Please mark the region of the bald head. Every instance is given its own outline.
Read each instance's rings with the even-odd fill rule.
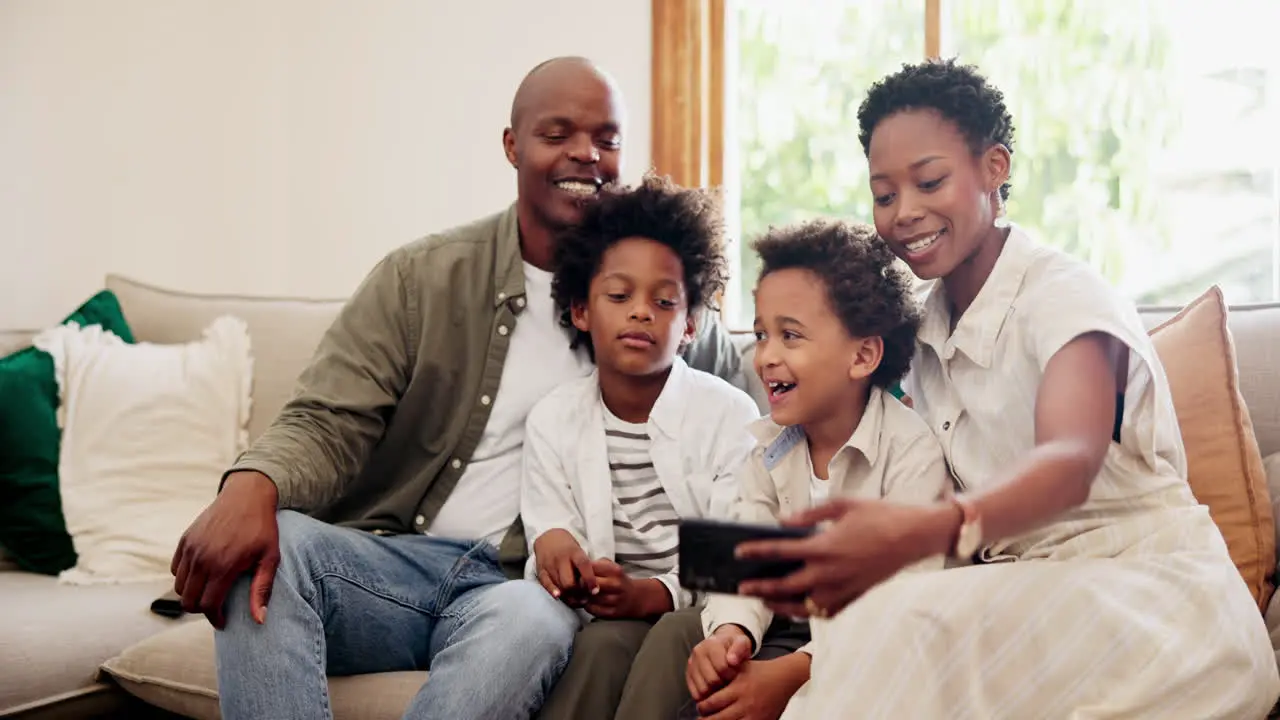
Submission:
[[[576,56],[565,56],[549,59],[539,64],[527,73],[518,88],[513,99],[510,118],[510,129],[518,131],[521,121],[528,116],[530,109],[536,106],[548,95],[562,88],[582,84],[598,87],[618,101],[621,96],[612,77],[587,58]]]
[[[519,86],[511,107],[511,125],[503,131],[504,154],[517,173],[519,220],[524,258],[538,267],[549,267],[556,233],[579,223],[587,200],[602,187],[617,180],[622,166],[622,141],[625,122],[622,98],[611,77],[589,60],[579,57],[561,57],[544,62],[530,71]]]

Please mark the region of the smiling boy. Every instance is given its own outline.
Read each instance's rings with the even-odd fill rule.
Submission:
[[[920,317],[904,271],[870,226],[821,220],[771,231],[755,244],[763,266],[756,290],[755,368],[767,391],[771,414],[751,426],[759,443],[742,470],[737,520],[769,524],[834,497],[889,498],[905,504],[924,504],[938,499],[951,485],[940,444],[923,419],[892,396],[889,390],[908,372]],[[759,717],[804,716],[802,710],[787,707],[809,677],[812,643],[795,642],[796,624],[776,615],[757,599],[714,594],[701,614],[707,638],[695,647],[687,663],[686,682],[700,716]],[[918,569],[942,568],[941,556],[919,563]],[[814,641],[821,641],[821,619],[809,623]],[[804,603],[809,615],[824,615],[811,598]]]
[[[696,315],[723,288],[726,272],[720,216],[715,199],[703,190],[681,189],[657,177],[648,177],[637,188],[606,189],[586,211],[581,226],[558,241],[554,265],[553,294],[574,346],[585,347],[597,366],[591,376],[563,384],[534,406],[527,421],[521,513],[532,549],[527,574],[563,603],[580,610],[587,623],[578,634],[569,665],[541,713],[544,718],[612,718],[628,683],[632,662],[656,621],[665,614],[696,606],[698,599],[680,587],[677,575],[677,521],[683,517],[727,517],[737,490],[733,475],[755,444],[746,426],[760,415],[749,395],[717,377],[688,367],[678,354],[695,337]]]

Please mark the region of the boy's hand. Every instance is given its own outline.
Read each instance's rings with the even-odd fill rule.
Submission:
[[[579,544],[569,532],[556,528],[548,531],[539,536],[534,544],[539,582],[552,596],[560,599],[572,607],[583,607],[589,596],[600,591],[589,559]]]
[[[607,619],[644,618],[670,611],[673,607],[670,594],[663,583],[655,578],[635,580],[628,576],[618,564],[602,557],[591,564],[599,592],[588,600],[584,608],[594,616]]]
[[[752,643],[744,630],[736,625],[721,625],[709,636],[694,647],[686,667],[686,681],[691,695],[695,701],[700,703],[734,679],[752,654]]]
[[[779,720],[791,698],[809,678],[810,656],[803,652],[795,652],[790,655],[766,661],[748,661],[729,684],[698,704],[697,709],[700,717],[706,720],[718,720],[730,718],[745,720]]]

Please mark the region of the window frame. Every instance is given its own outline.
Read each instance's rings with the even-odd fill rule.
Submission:
[[[709,187],[720,193],[723,203],[726,171],[725,133],[711,131],[725,126],[725,109],[728,98],[726,83],[726,6],[733,0],[651,0],[652,46],[651,71],[651,166],[656,173],[670,177],[673,182],[686,187]],[[925,59],[940,57],[941,0],[920,0],[924,5]],[[750,329],[730,328],[733,333],[749,333]],[[721,296],[721,317],[725,320]]]
[[[724,125],[727,96],[725,69],[726,16],[728,0],[651,0],[652,26],[651,99],[651,165],[657,173],[670,176],[673,181],[684,186],[722,187],[725,173],[724,133],[710,130]],[[920,0],[924,5],[925,59],[940,57],[941,0]]]

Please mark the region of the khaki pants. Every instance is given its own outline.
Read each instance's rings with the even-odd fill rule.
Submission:
[[[569,664],[538,716],[542,720],[677,720],[685,709],[690,717],[695,715],[685,679],[687,661],[694,646],[704,639],[699,609],[693,608],[664,614],[656,623],[644,620],[595,620],[587,624],[577,635]],[[767,660],[787,655],[809,641],[808,625],[776,617],[767,631],[754,660]]]

